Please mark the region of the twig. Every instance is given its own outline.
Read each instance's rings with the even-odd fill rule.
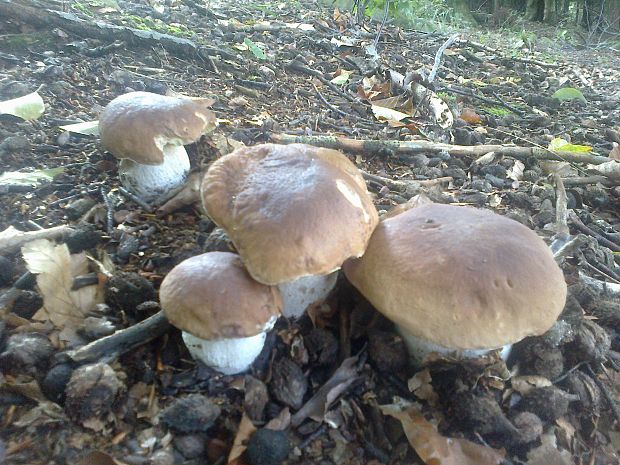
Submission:
[[[594,381],[597,385],[603,394],[607,401],[615,417],[617,422],[620,423],[620,409],[606,385],[598,378],[589,364],[586,364],[586,370],[590,376]]]
[[[606,176],[594,175],[592,176],[576,177],[562,178],[564,185],[567,187],[586,185],[599,183],[608,186],[612,186],[616,184],[610,181]]]
[[[570,211],[568,215],[570,222],[580,231],[585,234],[589,235],[593,237],[602,245],[606,246],[611,250],[615,252],[620,252],[620,246],[606,238],[597,233],[584,224],[574,212]]]
[[[465,146],[455,145],[425,141],[370,140],[353,139],[335,136],[303,136],[284,134],[280,134],[271,134],[271,140],[277,143],[287,144],[292,143],[305,143],[310,145],[354,152],[370,154],[391,152],[400,155],[411,155],[421,153],[436,153],[445,151],[454,156],[465,156],[477,158],[492,151],[498,155],[522,159],[535,158],[545,160],[565,161],[594,164],[601,164],[610,160],[606,157],[583,153],[560,151],[554,152],[542,147],[524,147],[508,145],[487,145]]]
[[[75,363],[90,363],[101,360],[110,361],[162,335],[171,327],[164,315],[162,310],[144,320],[130,327],[117,331],[113,334],[94,341],[78,349],[67,352],[67,354]]]
[[[323,95],[322,95],[314,84],[312,84],[313,87],[316,93],[316,94],[323,103],[331,110],[342,116],[350,117],[351,118],[356,119],[357,117],[346,112],[336,107],[328,102]]]
[[[102,198],[106,208],[106,230],[108,234],[111,234],[114,228],[114,207],[111,200],[108,195],[108,194],[102,186],[100,189],[100,194]]]
[[[441,64],[441,58],[446,49],[452,45],[458,38],[459,36],[458,34],[454,34],[447,39],[441,46],[438,50],[435,56],[434,63],[433,67],[429,75],[428,80],[429,84],[433,82],[436,76]]]
[[[321,72],[312,69],[303,64],[300,60],[295,59],[288,63],[287,67],[292,70],[304,73],[317,78],[325,85],[333,91],[347,100],[351,102],[359,104],[360,103],[358,100],[342,91],[335,85],[325,78]]]
[[[377,49],[378,43],[389,14],[389,9],[391,2],[391,0],[386,0],[385,3],[384,8],[384,12],[383,17],[378,29],[377,34],[374,40],[373,45],[375,52]]]
[[[554,177],[556,185],[556,232],[559,237],[568,237],[570,233],[567,222],[568,221],[567,198],[565,189],[561,177],[556,173]]]
[[[121,186],[119,186],[118,191],[123,195],[138,205],[144,210],[149,213],[153,211],[153,207],[149,204],[133,194]],[[106,206],[107,208],[107,203]]]

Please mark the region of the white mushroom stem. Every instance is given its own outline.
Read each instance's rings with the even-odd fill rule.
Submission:
[[[338,271],[325,275],[313,275],[307,276],[291,281],[278,284],[283,303],[282,315],[288,318],[297,318],[301,317],[309,306],[314,303],[325,299],[336,284]]]
[[[500,355],[503,360],[507,360],[513,344],[506,345],[500,348],[488,349],[455,349],[442,346],[429,341],[420,337],[414,336],[407,332],[400,326],[396,324],[396,329],[403,339],[407,347],[412,361],[415,366],[422,366],[427,356],[434,352],[443,355],[455,356],[460,359],[466,359],[479,357],[495,350],[501,350]]]
[[[188,156],[183,145],[175,145],[169,144],[163,147],[164,161],[159,165],[148,165],[140,164],[128,159],[122,159],[119,165],[119,175],[122,185],[129,191],[148,203],[161,204],[171,197],[184,186],[190,169],[190,164]]]
[[[253,336],[238,338],[214,339],[205,339],[199,338],[187,332],[182,331],[182,338],[192,357],[219,372],[226,375],[233,375],[248,370],[256,358],[261,352],[264,346],[267,332],[272,329],[278,317],[274,315],[263,327],[261,332]]]

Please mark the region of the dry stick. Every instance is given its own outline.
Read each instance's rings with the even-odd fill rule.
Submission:
[[[586,185],[599,183],[609,187],[612,186],[617,185],[617,183],[613,183],[610,179],[605,176],[599,175],[594,175],[592,176],[578,177],[562,178],[564,185],[567,187]]]
[[[105,361],[110,361],[164,334],[171,327],[168,321],[165,317],[163,311],[159,312],[144,320],[130,327],[117,331],[113,334],[94,341],[78,349],[67,352],[67,354],[75,363],[91,363],[101,360],[105,357]]]
[[[395,180],[383,177],[360,170],[364,178],[364,179],[382,184],[386,186],[390,189],[405,193],[410,191],[414,191],[423,188],[433,187],[437,185],[453,181],[453,177],[442,177],[434,179],[417,181],[415,180]]]
[[[287,68],[292,69],[290,70],[301,72],[317,78],[325,85],[333,91],[350,102],[358,104],[362,102],[338,89],[339,88],[324,77],[323,73],[312,69],[303,64],[300,60],[295,59],[287,64]]]
[[[127,198],[135,203],[148,213],[152,212],[153,211],[153,207],[135,195],[128,191],[124,188],[120,186],[119,185],[118,190],[118,191]]]
[[[108,234],[111,234],[114,229],[114,206],[112,202],[107,193],[102,186],[100,189],[100,194],[102,198],[106,208],[106,230]]]
[[[569,219],[574,226],[580,231],[585,234],[589,235],[593,237],[602,245],[606,246],[611,250],[615,252],[620,252],[620,245],[617,244],[597,233],[583,223],[575,213],[572,210],[568,215]]]
[[[459,35],[458,34],[454,34],[448,38],[441,46],[438,50],[435,56],[434,63],[433,67],[429,75],[428,80],[429,83],[432,83],[434,80],[440,67],[441,62],[441,58],[446,49],[449,47],[458,39]]]
[[[7,237],[3,237],[0,233],[0,255],[11,254],[18,251],[22,246],[31,241],[41,239],[55,239],[66,233],[73,231],[73,229],[66,225],[62,225],[46,229],[24,232],[15,230],[15,234],[7,234]]]
[[[369,140],[353,139],[335,136],[303,136],[284,134],[270,134],[273,142],[285,144],[296,143],[303,143],[315,146],[368,154],[391,152],[398,155],[409,155],[422,153],[446,151],[454,156],[465,156],[477,158],[490,152],[494,152],[498,155],[507,156],[519,159],[526,159],[532,157],[544,160],[565,161],[594,164],[598,165],[610,161],[607,157],[588,154],[562,151],[553,152],[541,147],[528,147],[497,145],[488,145],[466,146],[437,143],[425,141]]]
[[[323,95],[322,95],[314,84],[312,84],[316,94],[319,98],[329,109],[342,116],[349,117],[355,119],[357,119],[357,117],[342,110],[336,107],[327,101]]]
[[[568,225],[568,220],[567,197],[565,188],[561,178],[557,173],[554,177],[556,184],[556,234],[561,237],[566,237],[570,236],[570,233]]]
[[[593,370],[589,364],[585,364],[585,368],[590,376],[597,385],[603,394],[607,401],[616,419],[616,421],[620,423],[620,409],[617,404],[612,395],[605,384],[598,378]]]
[[[373,43],[374,51],[376,52],[379,40],[388,17],[391,0],[387,0],[385,1],[384,10],[384,14],[381,22],[376,36]]]

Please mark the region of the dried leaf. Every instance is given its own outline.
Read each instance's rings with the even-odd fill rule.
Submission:
[[[551,381],[546,378],[541,376],[531,375],[525,376],[516,376],[511,379],[511,384],[513,389],[519,393],[523,395],[529,392],[533,389],[537,388],[550,386],[552,385]]]
[[[411,392],[415,394],[417,398],[428,401],[430,405],[435,405],[439,399],[438,395],[434,390],[431,383],[432,379],[429,369],[427,368],[416,373],[413,377],[408,380],[408,387]]]
[[[291,420],[290,408],[286,407],[281,410],[279,414],[267,423],[263,428],[277,431],[281,431],[285,430],[290,426]]]
[[[77,290],[72,290],[73,281],[74,277],[88,273],[88,259],[84,253],[71,255],[66,244],[55,245],[52,241],[43,239],[28,243],[22,249],[23,256],[29,271],[37,275],[37,284],[44,300],[44,306],[34,317],[51,321],[56,327],[70,332],[80,324],[87,313],[93,309],[96,304],[103,301],[101,292],[97,285],[83,287]]]
[[[520,161],[518,160],[517,159],[511,169],[507,171],[507,177],[515,181],[520,181],[522,178],[525,169],[525,165]]]
[[[330,82],[336,85],[343,85],[349,80],[351,73],[347,71],[340,69],[339,69],[334,73],[334,77]]]
[[[606,176],[613,181],[620,181],[620,161],[614,160],[597,165],[587,165],[588,169],[596,173]]]
[[[371,106],[374,116],[380,121],[387,121],[392,120],[399,121],[406,118],[411,117],[408,114],[389,108],[374,105]]]
[[[574,463],[572,459],[572,454],[565,450],[559,450],[556,445],[555,433],[552,431],[541,436],[542,445],[528,452],[527,456],[528,458],[527,465],[571,465]]]
[[[620,161],[620,146],[617,142],[613,142],[613,147],[611,151],[609,152],[608,157],[613,160]]]
[[[80,460],[79,465],[123,465],[123,462],[118,461],[108,454],[100,451],[92,451]]]
[[[290,423],[295,427],[301,424],[307,418],[311,418],[317,421],[322,421],[326,412],[334,401],[354,382],[358,379],[358,374],[356,366],[357,356],[345,359],[340,366],[323,386],[317,391],[313,397],[306,402],[293,416]]]
[[[247,442],[256,429],[249,417],[244,413],[242,417],[230,452],[228,458],[227,465],[242,465],[243,463],[241,456],[245,451]]]
[[[378,406],[383,414],[392,416],[400,421],[410,444],[423,461],[428,465],[498,465],[503,461],[504,453],[486,446],[479,445],[467,440],[458,438],[448,438],[439,434],[434,426],[426,420],[421,412],[419,404],[409,403],[402,398],[397,403],[388,405]]]
[[[473,109],[469,108],[464,108],[461,113],[460,118],[466,122],[473,125],[482,123],[481,122],[481,118]]]

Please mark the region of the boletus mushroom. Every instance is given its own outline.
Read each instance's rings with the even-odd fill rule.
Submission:
[[[160,288],[160,302],[165,315],[171,324],[182,330],[182,337],[192,357],[224,374],[234,374],[247,370],[263,348],[267,332],[273,327],[282,307],[281,298],[277,288],[256,282],[247,272],[238,255],[227,252],[210,252],[183,260],[165,276]]]
[[[476,356],[483,350],[497,349],[516,342],[527,336],[539,335],[549,330],[565,306],[567,288],[563,274],[546,244],[536,233],[520,223],[489,211],[467,207],[427,203],[384,220],[377,227],[362,258],[348,260],[343,267],[346,277],[378,310],[395,323],[408,346],[412,358],[419,364],[429,352],[454,353],[464,356]],[[508,347],[502,354],[508,356]]]
[[[102,145],[117,158],[121,159],[119,167],[119,175],[122,185],[128,190],[146,202],[160,204],[176,193],[184,184],[190,169],[190,162],[184,146],[198,140],[201,135],[210,131],[216,126],[216,117],[208,107],[213,103],[212,99],[193,99],[167,96],[146,92],[130,92],[114,99],[108,104],[100,115],[99,126]]]
[[[335,283],[338,270],[347,258],[361,256],[378,221],[378,216],[362,176],[353,163],[341,152],[299,144],[284,145],[264,144],[256,146],[240,148],[214,162],[209,168],[202,183],[201,194],[204,208],[213,221],[227,232],[252,277],[261,283],[279,286],[284,302],[283,315],[290,317],[299,317],[311,303],[325,298]]]

